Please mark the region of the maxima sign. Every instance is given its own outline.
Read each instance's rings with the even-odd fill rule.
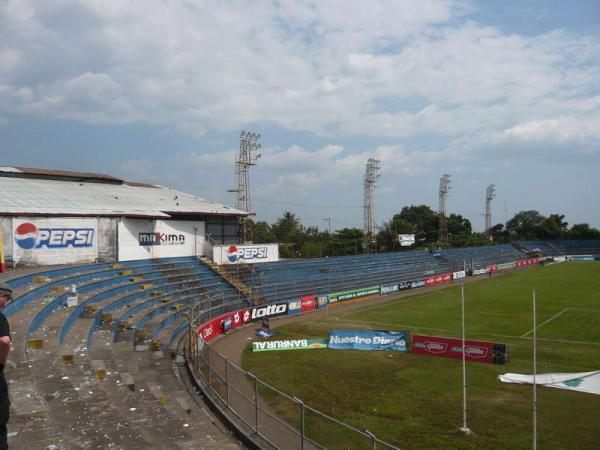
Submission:
[[[213,259],[215,263],[220,264],[257,263],[279,261],[278,244],[261,244],[259,245],[240,245],[218,246],[213,246]]]

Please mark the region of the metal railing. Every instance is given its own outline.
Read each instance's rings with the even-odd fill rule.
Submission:
[[[251,438],[259,438],[261,445],[283,450],[342,449],[397,449],[397,447],[380,440],[367,430],[360,430],[350,426],[307,405],[299,399],[286,394],[264,382],[251,373],[241,368],[198,338],[194,332],[190,332],[186,352],[187,363],[196,381],[204,393],[228,418],[239,430]]]

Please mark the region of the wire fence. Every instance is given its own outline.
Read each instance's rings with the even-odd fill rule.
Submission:
[[[397,447],[380,440],[367,430],[359,430],[316,410],[305,404],[299,399],[288,395],[262,381],[251,373],[241,368],[203,342],[194,332],[190,332],[186,355],[188,365],[204,394],[232,419],[241,431],[249,436],[259,437],[265,444],[277,449],[289,450],[338,449],[397,449]]]

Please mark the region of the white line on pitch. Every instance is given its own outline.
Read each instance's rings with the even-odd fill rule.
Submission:
[[[565,308],[551,317],[547,320],[540,324],[535,327],[536,331],[538,329],[547,323],[551,321],[569,309],[570,308]],[[532,329],[522,335],[521,337],[523,338],[534,331],[534,329]]]

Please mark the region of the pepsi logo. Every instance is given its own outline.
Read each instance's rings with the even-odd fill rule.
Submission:
[[[235,245],[231,245],[226,251],[228,260],[231,262],[235,262],[238,258],[238,250],[236,246]]]
[[[28,223],[22,223],[16,228],[15,233],[15,240],[18,246],[23,249],[27,250],[32,249],[36,246],[38,230],[34,224]]]

